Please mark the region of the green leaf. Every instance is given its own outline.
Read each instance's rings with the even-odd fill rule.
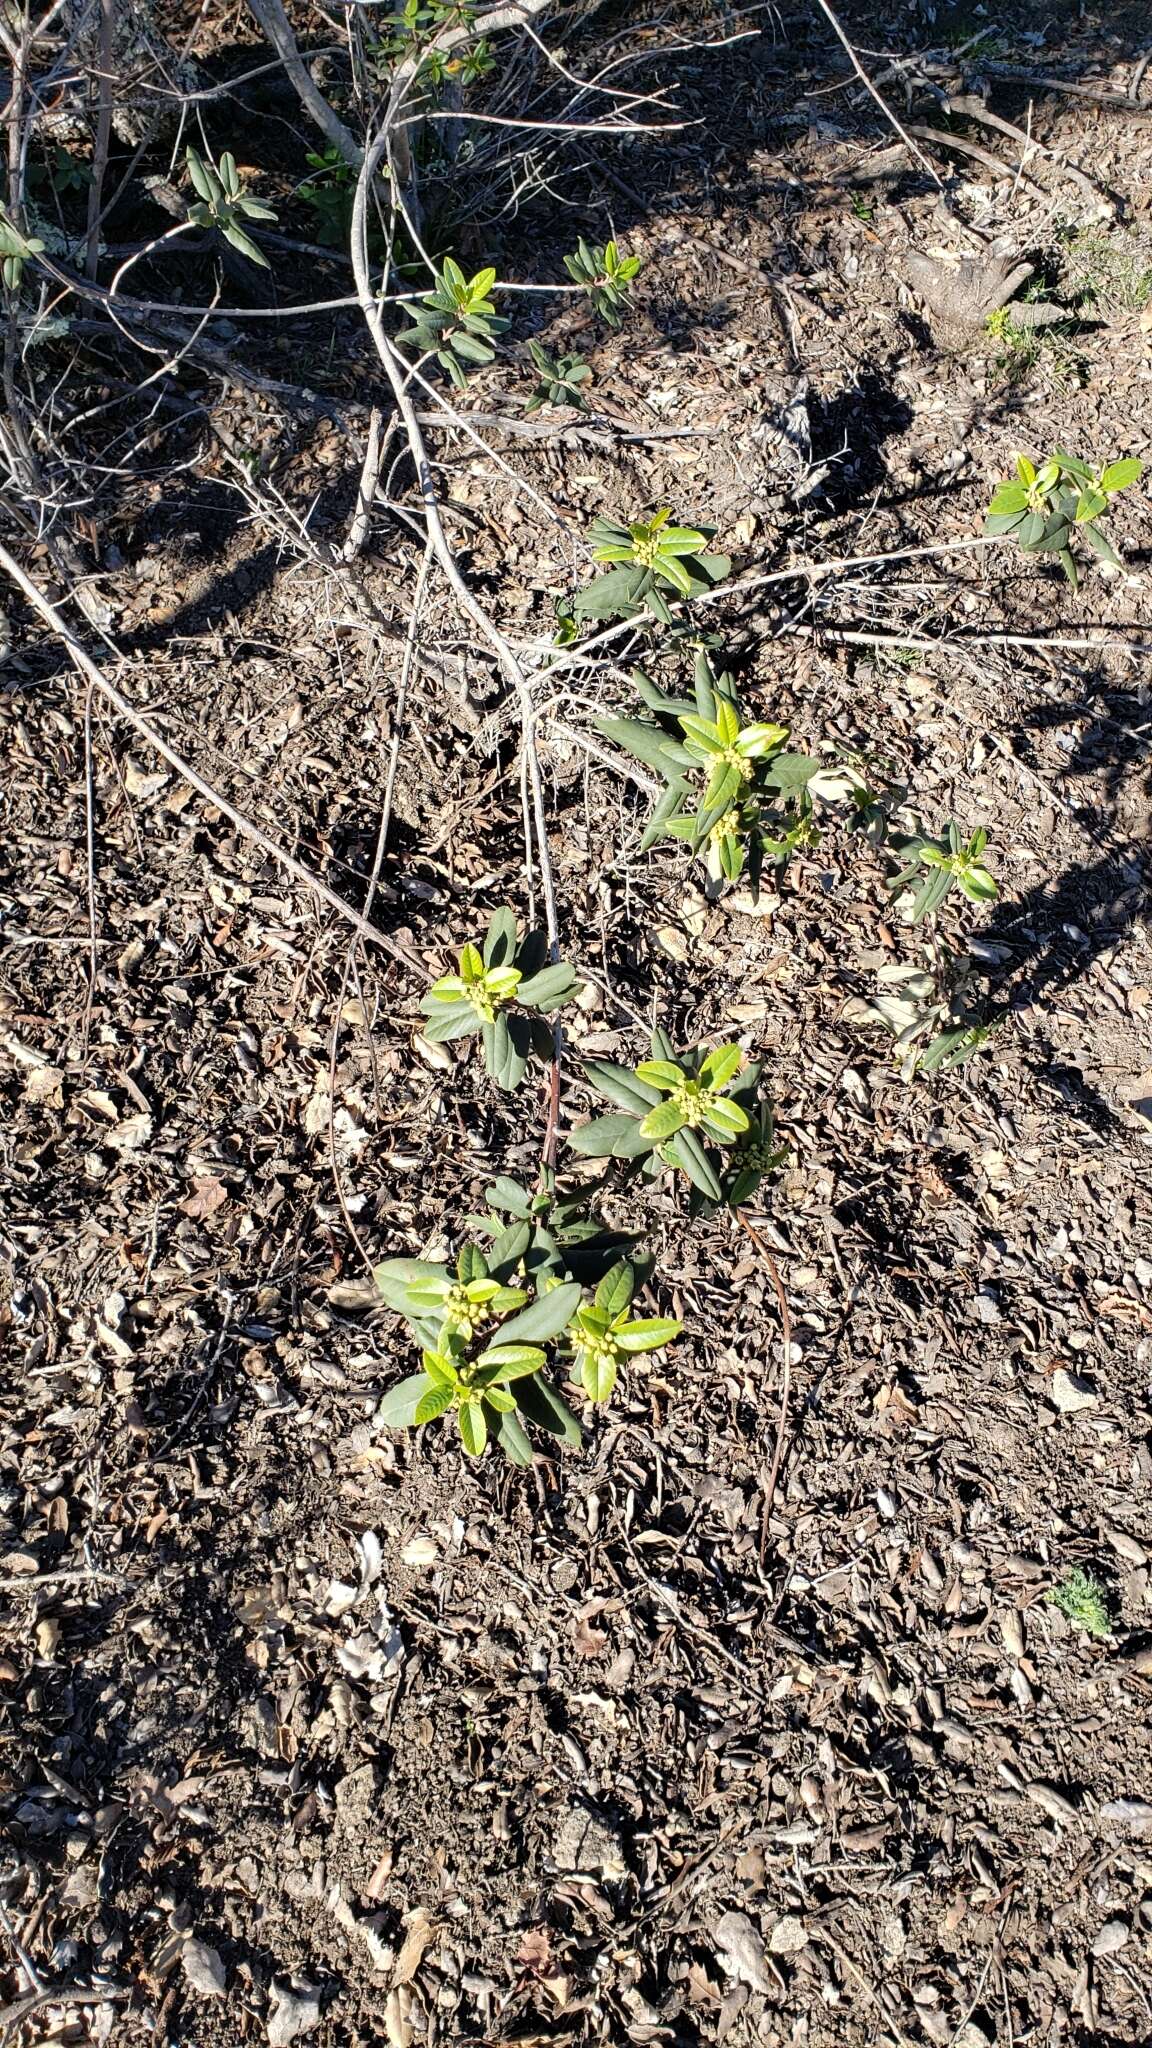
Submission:
[[[707,1088],[720,1091],[738,1073],[743,1062],[743,1052],[738,1044],[725,1044],[711,1051],[702,1063],[700,1070],[700,1080]]]
[[[499,1447],[512,1464],[523,1467],[531,1466],[534,1461],[534,1455],[531,1444],[516,1412],[498,1413],[494,1426],[494,1437]]]
[[[415,1425],[422,1425],[439,1417],[453,1404],[453,1392],[451,1387],[446,1385],[433,1385],[418,1401],[413,1418]]]
[[[777,756],[761,769],[759,780],[763,786],[774,789],[786,795],[793,795],[806,788],[809,781],[820,771],[821,763],[818,758],[795,753],[784,753]]]
[[[580,1369],[582,1386],[590,1401],[594,1403],[602,1403],[610,1398],[617,1380],[617,1362],[612,1355],[584,1350],[580,1355]]]
[[[1091,520],[1082,527],[1083,536],[1094,553],[1101,559],[1116,567],[1121,567],[1120,559],[1101,529]]]
[[[499,1343],[502,1347],[512,1341],[523,1344],[537,1344],[555,1337],[566,1329],[582,1298],[582,1290],[578,1283],[568,1282],[550,1291],[528,1306],[502,1326],[499,1332]]]
[[[683,1326],[681,1321],[671,1318],[649,1318],[631,1322],[614,1332],[614,1340],[624,1353],[640,1353],[662,1348],[681,1334]]]
[[[718,1097],[708,1103],[703,1113],[705,1123],[710,1132],[724,1142],[742,1134],[748,1129],[749,1119],[747,1111],[737,1102],[724,1097]]]
[[[486,1387],[517,1379],[541,1370],[546,1363],[546,1353],[538,1346],[522,1343],[507,1343],[498,1341],[483,1352],[477,1362],[482,1369],[478,1383]]]
[[[270,269],[269,261],[257,244],[233,220],[220,227],[225,240],[247,258],[261,267]]]
[[[588,1061],[585,1067],[586,1076],[592,1086],[621,1108],[641,1115],[662,1098],[660,1089],[639,1079],[635,1072],[610,1062]],[[679,1068],[676,1075],[681,1078]]]
[[[640,1126],[640,1136],[653,1144],[664,1141],[683,1128],[686,1120],[683,1112],[674,1101],[666,1100],[654,1107],[643,1119]]]
[[[434,1386],[427,1373],[419,1372],[405,1378],[383,1395],[376,1411],[376,1421],[387,1427],[396,1429],[413,1427],[416,1423],[418,1407]]]
[[[1026,516],[1025,511],[1008,514],[990,514],[985,517],[982,531],[986,537],[1000,537],[1017,531],[1022,525]]]
[[[917,923],[940,907],[950,891],[954,880],[953,872],[948,867],[938,867],[930,870],[916,895],[912,910],[911,921]]]
[[[517,1000],[547,1014],[572,999],[583,986],[570,964],[561,962],[547,967],[527,980],[521,982],[517,990]]]
[[[423,1028],[423,1035],[429,1043],[441,1043],[464,1036],[474,1035],[481,1030],[481,1019],[470,1004],[447,1007],[437,1003],[434,1009],[430,1008],[432,999],[425,997],[420,1004],[423,1010],[427,1004],[428,1021]]]
[[[989,515],[997,516],[1023,512],[1028,508],[1029,500],[1028,491],[1023,482],[1009,481],[1001,484],[997,489],[989,505]]]
[[[567,1405],[545,1378],[534,1376],[517,1383],[517,1405],[520,1412],[532,1422],[574,1447],[582,1442],[582,1432],[578,1422]]]
[[[492,1272],[502,1279],[513,1273],[527,1252],[532,1240],[532,1228],[528,1221],[517,1221],[494,1237],[488,1247],[488,1260]]]
[[[488,1426],[482,1403],[478,1399],[464,1402],[458,1412],[458,1425],[464,1449],[469,1456],[476,1457],[481,1456],[487,1444]]]
[[[695,1187],[711,1201],[719,1202],[723,1199],[720,1181],[704,1148],[695,1132],[686,1129],[677,1133],[664,1149],[666,1157],[683,1171]]]
[[[1101,488],[1109,495],[1138,481],[1143,471],[1143,464],[1138,458],[1124,458],[1107,465],[1100,478]]]
[[[490,1206],[504,1211],[518,1218],[526,1218],[532,1211],[532,1198],[520,1185],[509,1177],[500,1175],[484,1190],[484,1199]]]
[[[593,721],[594,729],[666,777],[677,776],[692,758],[678,742],[655,725],[637,720],[602,718]]]
[[[517,947],[518,927],[515,915],[510,907],[504,906],[497,909],[492,915],[483,944],[482,962],[485,968],[510,966],[514,964]]]
[[[611,1267],[600,1282],[596,1290],[594,1299],[596,1307],[602,1310],[611,1318],[625,1311],[631,1303],[636,1286],[636,1270],[629,1260],[620,1260]]]
[[[448,1282],[450,1278],[448,1266],[412,1259],[400,1258],[381,1262],[374,1269],[374,1280],[385,1303],[399,1313],[406,1314],[409,1308],[409,1289],[433,1281]]]
[[[634,1070],[637,1080],[661,1094],[679,1088],[685,1080],[685,1069],[674,1061],[656,1058],[640,1062]]]
[[[576,595],[571,608],[576,619],[628,618],[639,610],[645,592],[651,585],[651,571],[627,564],[596,579]]]
[[[568,1147],[579,1155],[594,1158],[612,1158],[627,1159],[640,1157],[652,1150],[652,1142],[641,1135],[640,1118],[622,1112],[594,1119],[572,1131],[568,1138]]]

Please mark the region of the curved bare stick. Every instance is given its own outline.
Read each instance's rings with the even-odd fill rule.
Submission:
[[[63,643],[77,670],[170,766],[241,833],[353,927],[361,937],[377,945],[424,979],[426,967],[416,954],[375,927],[306,866],[287,851],[251,819],[237,809],[164,739],[152,723],[104,673],[74,634],[58,610],[1,544],[0,567]]]

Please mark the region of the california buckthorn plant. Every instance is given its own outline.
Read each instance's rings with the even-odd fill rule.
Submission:
[[[482,1038],[485,1069],[502,1088],[510,1091],[520,1085],[532,1052],[547,1060],[553,1051],[553,1033],[543,1020],[578,994],[582,983],[570,965],[548,962],[547,940],[541,932],[529,932],[521,938],[514,914],[509,908],[496,911],[481,945],[469,941],[459,953],[457,971],[437,979],[420,1003],[427,1018],[424,1035],[433,1043],[476,1034]]]

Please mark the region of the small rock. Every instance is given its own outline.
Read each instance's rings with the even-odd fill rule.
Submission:
[[[1152,1803],[1140,1798],[1121,1797],[1104,1804],[1100,1810],[1100,1817],[1103,1821],[1126,1828],[1132,1833],[1140,1835],[1152,1833]]]
[[[1067,1798],[1048,1782],[1036,1780],[1024,1786],[1025,1795],[1053,1819],[1066,1824],[1079,1824],[1079,1816],[1076,1809]]]
[[[1141,1545],[1125,1532],[1107,1523],[1101,1523],[1102,1534],[1119,1556],[1136,1568],[1141,1568],[1148,1563],[1147,1553]]]
[[[772,1928],[768,1942],[769,1952],[775,1955],[792,1955],[798,1953],[808,1945],[809,1937],[807,1930],[799,1917],[788,1914]]]
[[[1092,1945],[1092,1956],[1099,1958],[1114,1954],[1125,1946],[1129,1939],[1130,1933],[1129,1923],[1118,1918],[1109,1921],[1102,1926]]]
[[[267,2022],[267,2037],[271,2048],[290,2048],[291,2043],[316,2029],[321,2019],[320,1990],[301,1980],[289,1983],[281,1979],[273,1979],[270,1989],[271,2007]]]
[[[1061,1413],[1068,1414],[1098,1406],[1098,1396],[1088,1381],[1081,1376],[1060,1368],[1052,1376],[1050,1387],[1051,1399]]]
[[[759,1932],[747,1915],[735,1911],[724,1914],[715,1924],[712,1931],[719,1959],[727,1973],[757,1992],[767,1995],[778,1987],[767,1966],[764,1944]]]
[[[622,1840],[617,1832],[584,1808],[573,1805],[559,1820],[553,1844],[553,1860],[557,1869],[564,1872],[597,1875],[613,1880],[622,1878],[626,1873]]]
[[[973,2020],[969,2019],[964,2023],[956,2034],[950,2037],[953,2048],[992,2048],[992,2039],[988,2032]]]
[[[193,1989],[206,1996],[222,1997],[226,1989],[226,1969],[217,1950],[199,1939],[192,1937],[184,1943],[181,1953],[181,1963],[186,1978]]]

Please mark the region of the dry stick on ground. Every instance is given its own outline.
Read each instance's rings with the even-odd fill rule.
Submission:
[[[552,959],[559,959],[558,915],[530,687],[512,647],[463,580],[443,526],[431,468],[408,387],[409,366],[386,335],[372,287],[367,250],[368,204],[376,174],[389,146],[386,126],[367,149],[357,182],[352,219],[351,254],[362,311],[393,391],[417,474],[428,539],[447,578],[456,601],[491,646],[518,699],[522,731],[522,745],[528,768],[548,940]],[[510,10],[517,21],[521,10]]]
[[[817,4],[829,22],[848,55],[859,78],[884,115],[887,121],[915,159],[932,179],[939,189],[943,190],[942,181],[931,162],[911,138],[864,68],[837,17],[827,0],[817,0]]]
[[[361,937],[377,945],[423,979],[426,970],[420,957],[396,940],[378,930],[305,865],[232,804],[165,740],[152,723],[101,670],[56,608],[1,544],[0,567],[62,642],[82,676],[198,794],[222,813],[242,836],[249,839],[297,881],[340,915]]]
[[[759,1564],[763,1568],[770,1518],[778,1483],[787,1433],[791,1391],[791,1360],[792,1326],[789,1306],[776,1263],[768,1247],[741,1207],[735,1211],[738,1223],[748,1236],[760,1255],[770,1275],[776,1293],[781,1319],[783,1360],[780,1397],[775,1442],[762,1511],[759,1550]]]

